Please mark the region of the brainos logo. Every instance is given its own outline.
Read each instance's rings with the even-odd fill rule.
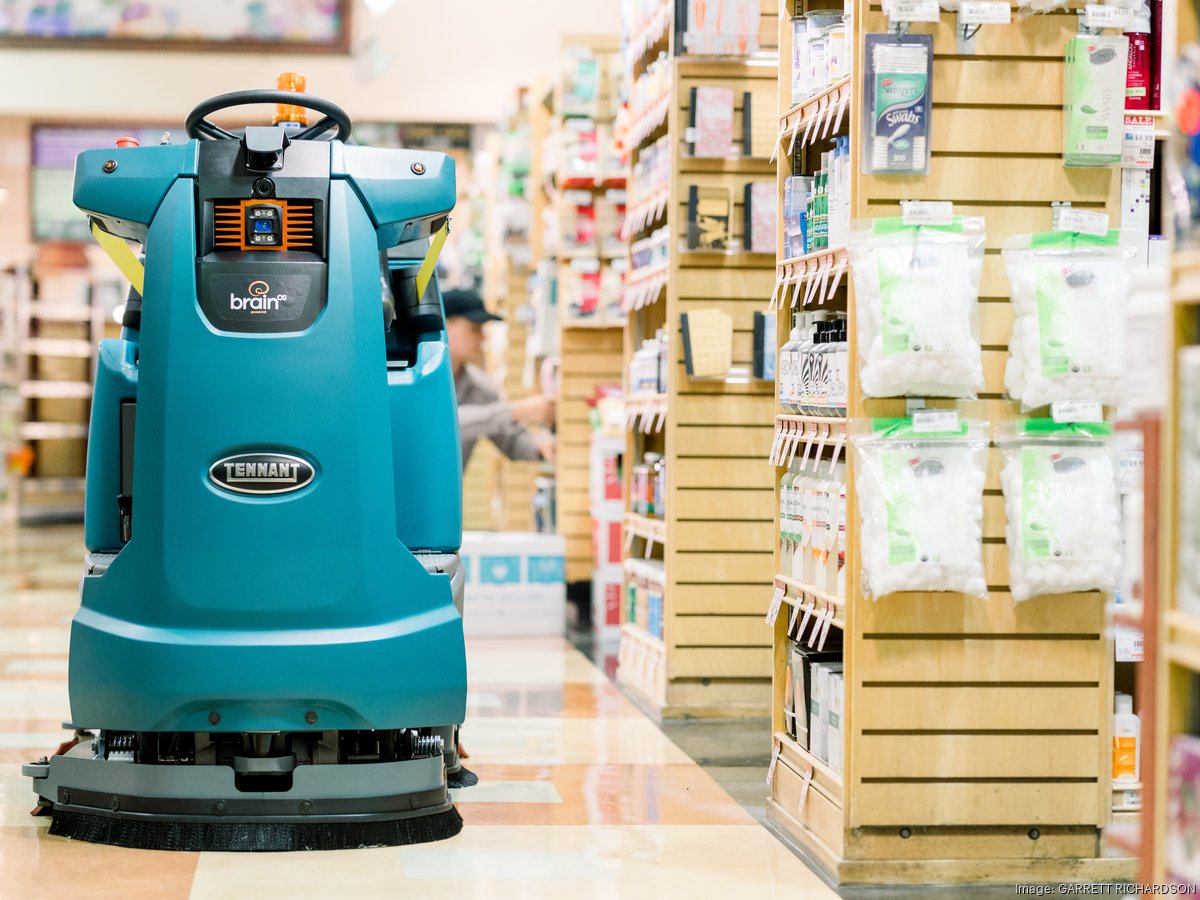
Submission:
[[[284,293],[279,293],[269,297],[271,289],[269,283],[263,280],[254,280],[247,286],[246,292],[249,296],[240,297],[235,293],[231,292],[229,296],[229,311],[249,312],[253,315],[277,311],[288,301],[288,295]]]
[[[300,457],[288,454],[262,452],[238,454],[222,458],[211,465],[208,474],[211,482],[224,490],[242,494],[271,495],[293,492],[307,486],[315,476],[315,470],[312,464]]]

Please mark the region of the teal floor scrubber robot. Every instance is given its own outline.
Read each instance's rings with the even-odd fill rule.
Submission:
[[[86,560],[81,606],[72,623],[69,669],[71,723],[80,741],[67,751],[25,767],[54,834],[122,846],[192,850],[330,849],[409,843],[450,837],[462,828],[447,789],[461,769],[454,750],[467,699],[462,617],[460,448],[452,375],[433,263],[456,198],[454,162],[443,154],[352,146],[350,121],[341,108],[315,97],[275,91],[246,91],[208,99],[188,116],[186,144],[87,151],[76,160],[74,199],[105,243],[121,237],[144,245],[144,269],[131,257],[136,294],[127,306],[122,337],[101,343],[87,465]],[[249,103],[300,103],[324,116],[309,128],[253,127],[232,134],[206,119],[216,111]]]

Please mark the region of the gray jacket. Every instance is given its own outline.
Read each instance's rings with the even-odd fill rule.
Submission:
[[[486,374],[475,366],[468,365],[454,378],[458,407],[464,470],[468,464],[475,445],[479,438],[486,437],[511,460],[540,460],[542,456],[533,438],[522,425],[514,421],[511,404],[501,400],[499,394]]]

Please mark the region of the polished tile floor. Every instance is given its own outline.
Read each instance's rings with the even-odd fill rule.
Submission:
[[[80,531],[73,526],[0,532],[0,897],[183,898],[307,897],[546,898],[830,898],[837,896],[623,696],[586,657],[562,640],[502,640],[469,644],[470,691],[465,741],[481,783],[456,797],[466,827],[450,841],[411,847],[318,853],[273,854],[171,853],[96,846],[47,836],[44,820],[28,816],[33,798],[18,766],[56,746],[65,736],[58,726],[67,716],[66,678],[68,633],[80,571]]]

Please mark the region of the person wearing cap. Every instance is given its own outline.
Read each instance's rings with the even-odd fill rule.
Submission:
[[[448,290],[442,293],[449,347],[453,365],[461,434],[463,465],[465,469],[479,437],[486,437],[511,460],[554,460],[554,440],[548,433],[534,437],[526,428],[531,425],[551,426],[556,415],[553,398],[536,394],[513,402],[504,402],[488,377],[479,367],[483,357],[484,326],[489,322],[502,320],[487,310],[478,294],[469,290]]]

